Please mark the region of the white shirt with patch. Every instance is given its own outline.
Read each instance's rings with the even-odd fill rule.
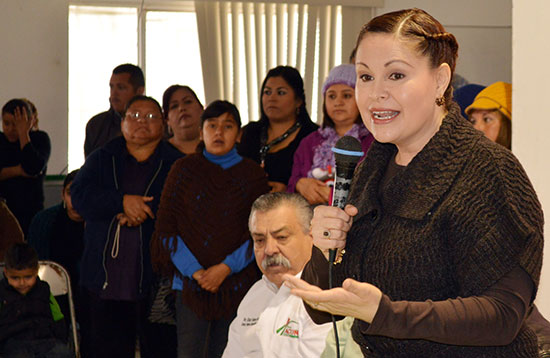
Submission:
[[[272,358],[281,357],[311,358],[320,356],[325,346],[326,337],[331,328],[331,323],[320,325],[315,324],[307,313],[301,299],[291,294],[289,288],[284,285],[279,288],[264,276],[250,288],[240,304],[237,312],[237,316],[230,325],[228,343],[223,355],[224,358],[248,358],[257,357]]]

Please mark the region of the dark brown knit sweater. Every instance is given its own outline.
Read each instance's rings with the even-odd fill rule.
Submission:
[[[543,226],[542,211],[531,184],[517,159],[507,150],[491,142],[470,126],[459,114],[456,105],[444,120],[438,132],[405,169],[390,180],[385,190],[380,194],[379,188],[389,161],[397,151],[395,145],[374,143],[365,161],[358,167],[349,201],[360,210],[348,235],[344,260],[336,271],[337,283],[348,277],[377,285],[392,301],[435,301],[480,295],[513,269],[520,267],[527,273],[534,283],[536,293],[542,264]],[[495,347],[455,346],[424,340],[397,339],[366,334],[365,323],[355,322],[353,329],[353,337],[361,346],[365,356],[382,357],[537,357],[536,336],[524,325],[510,345]]]
[[[256,198],[269,191],[266,174],[259,165],[246,158],[226,170],[209,161],[201,154],[192,154],[175,162],[166,180],[157,214],[156,229],[151,248],[153,265],[171,277],[177,270],[171,262],[170,253],[175,252],[177,245],[171,249],[167,247],[165,238],[175,238],[178,234],[202,266],[206,268],[218,264],[250,238],[247,224],[251,206]],[[255,261],[240,272],[230,275],[224,280],[217,293],[213,293],[203,290],[194,279],[183,278],[183,302],[201,318],[211,320],[231,316],[248,290],[259,277]]]

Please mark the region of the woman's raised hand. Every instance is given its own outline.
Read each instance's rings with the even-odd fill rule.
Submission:
[[[22,149],[29,141],[30,143],[29,133],[34,124],[34,117],[29,118],[25,109],[20,107],[16,107],[14,113],[16,127],[18,134],[21,147]]]
[[[336,207],[328,206],[317,206],[314,210],[314,214],[311,223],[311,233],[313,237],[313,244],[324,252],[327,256],[329,249],[341,249],[345,247],[347,234],[352,225],[353,218],[358,212],[357,207],[347,204],[344,210]]]

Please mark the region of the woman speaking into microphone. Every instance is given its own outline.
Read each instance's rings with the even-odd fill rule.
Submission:
[[[535,335],[523,322],[537,292],[542,262],[543,234],[543,216],[540,204],[523,168],[510,151],[493,143],[461,116],[459,107],[453,102],[451,83],[457,57],[458,44],[439,22],[422,10],[411,9],[384,14],[373,19],[362,28],[357,41],[356,71],[357,75],[356,98],[363,121],[376,140],[363,162],[356,168],[346,210],[325,206],[316,208],[311,230],[316,248],[300,280],[289,277],[287,283],[295,294],[303,298],[315,322],[331,319],[325,312],[355,318],[351,333],[366,357],[537,357],[537,343]],[[334,266],[335,289],[327,289],[326,278],[328,249],[346,248],[341,263]]]

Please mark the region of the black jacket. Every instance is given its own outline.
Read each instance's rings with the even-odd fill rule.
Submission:
[[[85,246],[81,261],[80,284],[90,290],[97,293],[107,284],[107,274],[105,266],[106,245],[111,234],[117,227],[116,215],[123,212],[123,193],[120,187],[123,172],[124,156],[127,152],[125,137],[119,137],[112,140],[108,144],[92,153],[86,160],[76,177],[71,187],[71,197],[74,208],[82,215],[86,223],[84,237]],[[154,200],[150,203],[153,213],[156,213],[165,180],[172,165],[183,154],[162,140],[157,147],[160,155],[155,156],[155,172],[148,180],[149,186],[143,195],[153,196]],[[149,244],[151,236],[154,230],[154,220],[148,219],[140,225],[141,247],[141,264],[142,268],[140,288],[146,289],[151,285],[152,273]]]
[[[52,313],[51,302],[51,295],[49,285],[38,278],[35,285],[26,295],[22,295],[9,285],[6,278],[0,280],[0,347],[10,339],[27,340],[54,338],[65,340],[66,338],[65,324],[63,319],[55,321]]]
[[[85,159],[95,150],[103,146],[111,140],[121,135],[121,115],[113,109],[111,107],[109,110],[96,115],[89,120],[86,126],[86,134],[84,146]]]
[[[291,175],[293,163],[294,154],[303,138],[307,136],[318,129],[318,126],[309,120],[304,120],[300,129],[294,140],[286,147],[276,152],[268,153],[265,159],[264,169],[268,175],[269,181],[281,182],[287,185]],[[243,127],[242,137],[238,149],[239,153],[243,156],[251,159],[260,164],[261,134],[264,127],[268,123],[264,123],[260,122],[252,122]]]
[[[14,143],[9,142],[3,133],[0,133],[0,169],[7,167],[15,166],[20,164],[25,172],[32,177],[15,177],[0,181],[0,196],[5,198],[8,206],[19,222],[24,232],[26,232],[32,218],[37,212],[43,209],[44,195],[43,184],[51,149],[50,139],[47,133],[40,131],[29,131],[30,142],[21,150],[19,140]]]

